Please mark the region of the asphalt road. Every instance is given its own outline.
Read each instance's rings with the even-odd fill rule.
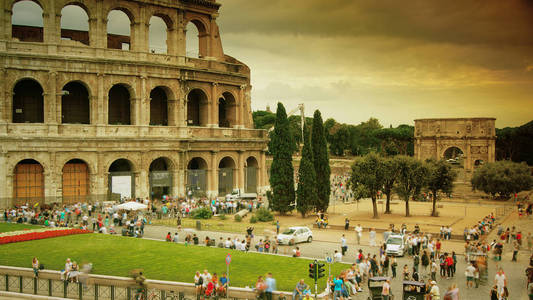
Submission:
[[[510,295],[509,299],[516,300],[528,299],[527,295],[526,284],[525,270],[529,261],[529,254],[525,251],[520,251],[518,262],[511,262],[512,253],[508,249],[504,249],[504,254],[501,262],[496,262],[490,258],[488,265],[488,279],[486,284],[482,285],[478,288],[466,289],[466,279],[464,272],[466,266],[464,256],[458,256],[457,271],[454,278],[450,279],[441,278],[437,273],[437,282],[441,292],[441,298],[449,286],[454,283],[459,287],[460,293],[460,299],[490,299],[489,294],[490,289],[493,283],[494,277],[498,267],[502,267],[507,277]],[[336,250],[340,251],[340,239],[342,232],[332,230],[331,235],[338,235],[339,243],[315,240],[311,243],[303,243],[298,245],[304,257],[323,259],[327,253],[332,253]],[[244,234],[225,233],[221,232],[199,231],[188,229],[183,229],[178,233],[180,242],[182,242],[187,232],[196,233],[202,242],[206,235],[217,240],[222,236],[224,239],[237,237],[244,238]],[[147,226],[145,229],[145,238],[163,240],[169,230],[173,235],[177,231],[177,227],[153,226]],[[351,263],[355,262],[355,256],[358,249],[362,249],[364,254],[370,253],[373,254],[379,254],[379,248],[362,245],[348,244],[348,252],[343,258],[344,262]],[[401,279],[397,277],[391,281],[392,290],[396,299],[402,299],[402,283]],[[403,266],[407,264],[410,270],[412,269],[412,259],[406,256],[397,259],[398,265],[397,269],[400,277]],[[280,246],[279,253],[284,254],[292,254],[293,246]],[[364,291],[351,299],[367,299],[368,295],[368,288],[364,285]],[[307,270],[302,270],[302,278],[307,278]],[[264,237],[254,236],[254,243]]]

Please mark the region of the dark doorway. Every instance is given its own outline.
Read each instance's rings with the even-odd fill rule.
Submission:
[[[34,80],[29,79],[25,79],[20,81],[15,85],[13,93],[13,123],[44,123],[44,105],[43,90],[40,84]]]
[[[63,87],[62,105],[61,109],[62,113],[62,123],[67,124],[90,124],[90,109],[89,94],[87,90],[84,85],[78,82],[71,82]]]
[[[108,123],[111,125],[131,125],[130,106],[130,94],[127,88],[122,85],[116,85],[111,88],[109,92],[108,111]]]
[[[157,87],[151,91],[150,96],[150,125],[168,126],[168,104],[166,92],[161,87]]]

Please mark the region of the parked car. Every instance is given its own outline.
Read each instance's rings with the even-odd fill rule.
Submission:
[[[392,234],[394,235],[389,235],[386,242],[386,251],[387,255],[402,256],[404,256],[405,250],[405,245],[404,236],[399,234]]]
[[[278,245],[284,244],[293,245],[297,243],[304,242],[312,242],[312,231],[307,227],[290,227],[282,233],[277,236]]]

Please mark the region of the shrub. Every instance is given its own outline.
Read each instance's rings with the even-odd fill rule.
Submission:
[[[258,220],[256,216],[255,215],[250,218],[250,223],[257,223]]]
[[[240,215],[236,214],[234,217],[234,220],[237,222],[241,222],[242,221],[242,217]]]
[[[220,214],[219,217],[220,220],[226,220],[227,218],[225,214]]]
[[[201,207],[203,208],[198,208],[192,211],[191,213],[191,217],[194,219],[210,219],[212,216],[212,211],[207,207]]]
[[[258,221],[262,222],[266,222],[273,221],[274,219],[274,217],[272,213],[267,209],[262,207],[257,210],[254,216]]]

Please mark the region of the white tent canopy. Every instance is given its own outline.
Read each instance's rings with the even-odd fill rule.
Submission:
[[[122,204],[116,206],[117,209],[130,210],[145,210],[147,209],[147,205],[140,203],[132,201],[133,202],[126,202]]]

